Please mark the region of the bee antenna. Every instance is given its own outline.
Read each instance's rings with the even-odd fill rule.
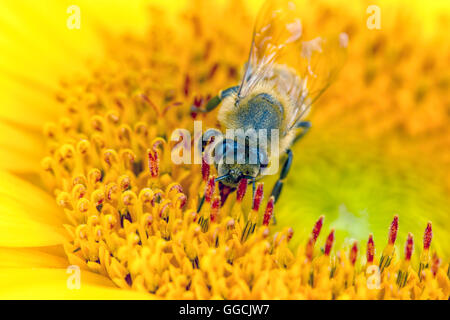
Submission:
[[[223,180],[230,176],[230,174],[228,173],[215,179],[215,182]]]

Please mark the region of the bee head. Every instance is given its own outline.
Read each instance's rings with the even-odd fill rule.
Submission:
[[[253,148],[241,145],[235,141],[229,141],[224,144],[224,152],[221,154],[216,154],[216,165],[219,177],[215,180],[222,181],[223,184],[232,187],[237,187],[241,179],[255,180],[260,174],[263,168],[267,167],[267,157],[265,152],[263,152],[257,148]]]

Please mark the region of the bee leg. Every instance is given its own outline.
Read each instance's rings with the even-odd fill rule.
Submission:
[[[199,213],[204,203],[205,199],[205,195],[203,195],[200,201],[197,209],[197,213]]]
[[[301,121],[296,124],[296,128],[302,128],[302,130],[295,138],[293,142],[294,143],[301,139],[309,130],[311,127],[311,122],[309,121]]]
[[[209,112],[215,109],[222,101],[224,99],[232,94],[234,94],[238,92],[239,86],[235,86],[221,91],[220,90],[219,94],[210,99],[207,103],[205,107],[206,108],[197,108],[193,106],[191,107],[191,111],[194,112],[199,113],[197,112],[205,113]]]
[[[291,167],[293,159],[293,152],[289,149],[286,151],[287,157],[284,163],[279,177],[272,190],[271,194],[274,198],[274,203],[276,203],[281,193],[283,185],[283,182],[287,176]],[[293,144],[299,140],[308,132],[311,127],[311,122],[307,121],[301,121],[295,126],[298,128],[302,128],[302,130],[295,138]],[[273,217],[273,223],[276,224],[275,214]]]
[[[255,196],[256,186],[256,179],[254,179],[256,178],[252,179],[252,198],[253,200]]]
[[[280,175],[272,190],[271,194],[274,198],[274,203],[276,203],[281,193],[283,185],[283,182],[287,176],[289,172],[293,159],[293,155],[292,151],[289,149],[286,151],[287,157],[282,167]],[[276,224],[275,214],[274,216],[273,214],[273,223]]]

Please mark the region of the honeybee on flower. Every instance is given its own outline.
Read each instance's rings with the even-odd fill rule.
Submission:
[[[311,126],[310,121],[304,121],[310,110],[311,106],[332,83],[343,63],[348,42],[347,33],[316,33],[308,29],[309,26],[297,11],[294,1],[270,0],[264,4],[259,13],[255,24],[249,56],[240,84],[220,91],[218,95],[209,100],[203,109],[195,109],[196,112],[209,112],[220,106],[218,113],[218,121],[228,131],[225,139],[218,129],[208,129],[203,136],[203,140],[208,146],[205,153],[213,158],[218,174],[216,180],[225,195],[236,189],[242,179],[249,181],[255,191],[255,181],[265,175],[277,173],[279,157],[284,158],[278,178],[271,193],[275,201],[279,198],[284,180],[288,174],[293,160],[292,145],[305,135]],[[234,133],[230,139],[229,131]],[[199,211],[203,202],[200,201]]]

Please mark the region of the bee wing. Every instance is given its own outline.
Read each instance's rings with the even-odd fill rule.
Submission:
[[[294,6],[292,2],[277,0],[266,1],[258,14],[254,28],[250,52],[243,79],[238,92],[238,97],[244,97],[250,92],[258,82],[271,76],[274,65],[283,52],[286,45],[299,39],[301,35],[301,22],[294,14]]]
[[[242,83],[238,91],[238,99],[245,97],[260,81],[265,80],[266,83],[284,91],[289,95],[296,107],[289,116],[290,127],[294,126],[306,113],[312,104],[328,87],[336,77],[345,60],[348,39],[345,33],[336,33],[335,25],[322,30],[321,26],[326,24],[319,21],[320,17],[309,16],[305,15],[302,18],[294,1],[280,0],[270,0],[265,2],[258,15],[253,33],[252,44]]]

